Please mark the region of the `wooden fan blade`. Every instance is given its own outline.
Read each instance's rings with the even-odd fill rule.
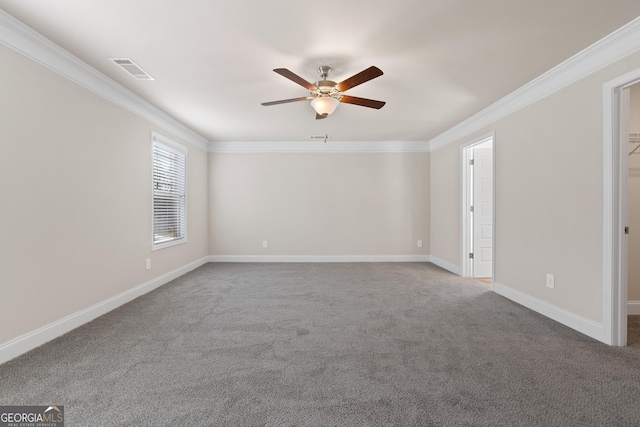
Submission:
[[[329,116],[327,115],[321,115],[317,113],[316,114],[316,120],[325,119],[327,117]]]
[[[293,102],[302,101],[308,100],[308,97],[301,97],[297,98],[289,99],[274,101],[261,103],[261,105],[266,106],[268,106],[280,104]]]
[[[378,67],[372,66],[365,70],[337,84],[336,87],[341,93],[349,89],[368,81],[383,75],[383,73]]]
[[[273,69],[273,71],[309,90],[310,91],[316,91],[318,88],[294,73],[284,68]]]
[[[357,97],[350,96],[346,95],[343,95],[340,100],[340,101],[344,103],[356,105],[363,106],[371,108],[378,109],[382,108],[385,104],[385,102]]]

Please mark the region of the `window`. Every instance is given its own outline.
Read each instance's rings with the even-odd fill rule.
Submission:
[[[152,173],[153,205],[153,250],[158,249],[187,241],[186,230],[186,148],[172,142],[157,134],[152,133]]]

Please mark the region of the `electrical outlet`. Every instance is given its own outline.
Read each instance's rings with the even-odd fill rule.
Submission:
[[[267,240],[263,240],[262,245],[263,248],[267,248],[268,246],[268,242]]]
[[[555,279],[554,275],[550,274],[547,274],[546,277],[546,286],[551,289],[555,289]]]
[[[418,248],[422,248],[423,246],[423,242],[422,240],[418,240],[417,242],[417,246]]]
[[[146,270],[150,270],[151,268],[151,260],[152,259],[148,258],[146,260]]]

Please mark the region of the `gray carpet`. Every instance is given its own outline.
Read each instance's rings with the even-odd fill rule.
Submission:
[[[473,280],[460,278],[432,265],[417,263],[367,263],[359,264],[208,264],[62,337],[0,367],[0,405],[64,404],[67,426],[180,426],[184,425],[281,426],[357,426],[376,425],[493,426],[631,426],[640,424],[640,349],[608,347],[490,292],[486,286]]]

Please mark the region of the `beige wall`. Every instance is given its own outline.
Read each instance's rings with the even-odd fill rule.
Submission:
[[[628,300],[633,301],[640,301],[640,258],[640,150],[629,156],[629,226],[631,231],[629,235],[628,257],[629,261],[628,280]],[[630,114],[629,129],[630,133],[640,133],[640,83],[631,87],[630,106]]]
[[[431,237],[430,248],[431,256],[441,261],[460,268],[461,254],[461,218],[460,214],[461,194],[461,159],[460,148],[458,144],[449,144],[431,153],[431,175],[430,179],[431,185],[430,221]]]
[[[175,140],[180,141],[149,123],[3,46],[0,46],[0,178],[3,184],[0,218],[3,228],[0,250],[0,344],[61,319],[207,255],[207,153],[188,144],[188,243],[151,253],[150,132],[155,131]],[[153,269],[145,271],[145,259],[151,257]]]
[[[432,153],[431,255],[460,266],[460,183],[460,145],[492,130],[496,132],[495,148],[496,162],[495,201],[496,207],[495,282],[595,322],[602,322],[602,276],[603,272],[602,221],[603,179],[602,150],[602,84],[640,66],[640,54],[634,54],[490,125],[458,141]],[[555,291],[545,287],[545,273],[555,274]]]
[[[209,245],[211,255],[429,255],[429,153],[402,154],[382,153],[229,154],[211,153],[209,157],[209,226],[211,231]],[[418,249],[415,242],[422,239],[425,245]],[[269,248],[262,249],[262,240],[268,240]]]

